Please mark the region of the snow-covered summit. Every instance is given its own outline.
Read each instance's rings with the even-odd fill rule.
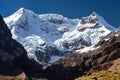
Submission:
[[[83,27],[81,28],[88,27],[86,28],[91,27],[99,27],[96,25],[100,25],[103,26],[104,24],[105,28],[109,29],[107,30],[115,31],[116,29],[105,21],[103,17],[99,16],[96,12],[93,12],[90,16],[84,17],[83,16],[79,24],[78,25]]]
[[[5,18],[4,19],[12,33],[14,39],[15,39],[20,42],[24,46],[28,53],[28,56],[33,58],[37,61],[43,61],[41,62],[50,61],[50,63],[55,55],[58,58],[72,51],[85,48],[95,44],[103,38],[101,37],[103,37],[109,34],[110,32],[115,30],[115,28],[110,25],[101,17],[96,13],[95,12],[90,15],[91,16],[84,17],[81,19],[70,19],[61,15],[57,14],[43,14],[39,15],[27,9],[22,8],[20,9],[10,16]],[[53,60],[57,60],[59,59],[55,59]]]
[[[11,15],[6,18],[8,19],[5,18],[6,23],[8,20],[8,22],[11,21],[15,22],[19,20],[20,18],[25,17],[28,15],[32,15],[30,14],[34,15],[32,14],[37,15],[35,13],[29,10],[24,8],[20,8],[20,9],[16,11],[16,12]]]
[[[75,28],[76,29],[74,29],[63,34],[62,38],[58,40],[55,41],[55,43],[60,50],[76,50],[84,48],[89,46],[94,45],[102,39],[102,38],[110,33],[115,30],[115,28],[107,23],[102,17],[97,14],[98,13],[93,12],[90,16],[84,17],[81,18],[79,22]]]
[[[98,19],[99,22],[103,24],[106,28],[112,31],[115,31],[116,29],[116,28],[106,22],[104,18],[96,13],[97,12],[93,12],[93,14],[95,14]]]
[[[61,36],[64,32],[68,31],[78,23],[78,19],[69,19],[65,17],[61,16],[63,15],[53,14],[44,14],[40,15],[36,14],[33,12],[29,10],[22,8],[21,8],[12,15],[6,18],[5,17],[5,21],[9,27],[12,31],[13,34],[16,34],[20,36],[29,36],[30,34],[34,34],[39,35],[44,38],[46,39],[44,40],[50,41],[54,41],[54,39],[51,39],[51,40],[47,38],[51,38],[51,35],[54,36],[55,40],[61,37]],[[16,26],[18,27],[15,27]]]

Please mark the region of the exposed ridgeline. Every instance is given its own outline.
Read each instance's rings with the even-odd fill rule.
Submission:
[[[0,14],[0,75],[9,76],[15,76],[21,74],[22,72],[26,73],[27,76],[35,76],[33,75],[35,71],[40,71],[40,70],[42,66],[37,63],[33,60],[32,60],[27,57],[27,53],[23,46],[15,40],[11,38],[13,37],[12,36],[10,31],[7,27],[7,26],[3,20],[2,16]]]
[[[79,51],[78,51],[75,53],[71,54],[67,57],[56,62],[51,66],[47,68],[46,73],[54,74],[52,75],[47,75],[48,78],[54,78],[54,80],[72,80],[78,77],[78,76],[89,75],[97,71],[105,70],[109,70],[110,68],[116,66],[114,65],[120,64],[120,30],[119,30],[114,33],[107,36],[106,37],[106,38],[101,41],[93,47],[94,49],[93,51],[92,48],[88,51],[83,52]],[[118,79],[120,78],[116,77],[114,78],[120,80]],[[84,79],[85,80],[92,80],[90,79]],[[104,76],[103,78],[106,80],[106,79]],[[80,80],[84,80],[82,79],[80,79]],[[97,80],[96,78],[95,80]],[[102,73],[101,74],[102,76]]]

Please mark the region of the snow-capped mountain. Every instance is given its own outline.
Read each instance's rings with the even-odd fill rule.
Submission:
[[[61,15],[57,14],[41,14],[43,15],[36,14],[33,12],[29,10],[22,8],[21,8],[12,15],[6,18],[4,18],[5,21],[11,31],[13,36],[12,37],[18,41],[24,46],[28,53],[29,58],[33,58],[37,61],[44,62],[50,62],[50,63],[55,61],[72,51],[80,49],[94,45],[99,41],[105,36],[109,34],[111,32],[115,30],[115,28],[110,25],[100,16],[96,13],[95,12],[90,15],[91,16],[84,17],[81,19],[70,19]]]
[[[58,40],[55,41],[55,43],[59,49],[63,50],[68,49],[66,50],[70,49],[70,51],[72,50],[76,50],[86,47],[93,45],[100,41],[103,37],[107,35],[113,31],[115,31],[115,28],[108,24],[102,17],[97,14],[98,13],[93,12],[90,16],[84,17],[80,20],[78,24],[74,29],[63,34],[62,38]]]

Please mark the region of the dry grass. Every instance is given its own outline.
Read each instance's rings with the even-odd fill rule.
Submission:
[[[0,76],[0,80],[24,80],[22,79],[11,76]]]
[[[6,76],[0,75],[0,80],[25,80],[26,77],[24,73],[19,74],[21,75],[15,76]]]
[[[80,77],[74,80],[120,80],[120,64],[118,64],[114,66],[108,70],[105,71],[105,70],[98,72],[92,73],[91,75],[87,76]]]

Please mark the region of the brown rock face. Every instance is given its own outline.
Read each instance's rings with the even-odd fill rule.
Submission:
[[[118,32],[111,36],[110,36],[108,40],[104,40],[99,42],[95,47],[98,47],[99,45],[99,48],[93,51],[89,51],[86,53],[82,53],[81,55],[78,51],[78,53],[74,53],[65,58],[60,60],[55,63],[50,67],[48,67],[46,71],[47,71],[48,74],[52,74],[51,73],[54,75],[47,75],[47,77],[51,79],[54,78],[54,80],[58,79],[61,80],[72,80],[79,76],[85,75],[89,74],[88,75],[95,71],[105,70],[109,68],[115,64],[119,63],[119,61],[116,61],[120,59],[120,31],[118,31]]]

